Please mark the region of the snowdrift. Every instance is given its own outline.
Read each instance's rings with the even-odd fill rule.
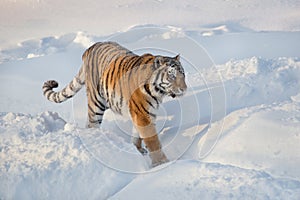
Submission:
[[[281,199],[293,199],[300,195],[299,182],[283,179],[277,179],[272,177],[265,173],[247,169],[243,169],[227,165],[203,163],[196,161],[186,161],[179,161],[167,168],[155,173],[150,173],[136,178],[118,193],[110,199],[137,199],[137,195],[142,195],[142,198],[147,200],[154,199],[224,199]]]
[[[300,194],[300,181],[284,178],[276,178],[262,171],[237,167],[230,165],[203,162],[195,160],[182,160],[160,166],[140,175],[121,172],[107,167],[88,152],[75,130],[76,128],[59,117],[57,113],[46,112],[35,116],[9,113],[0,115],[1,128],[1,166],[1,180],[0,189],[3,199],[37,199],[41,198],[52,199],[79,199],[83,198],[100,199],[136,199],[137,195],[147,199],[200,199],[213,199],[218,198],[233,199],[248,198],[271,199],[275,198],[282,199],[297,199]],[[243,156],[238,157],[232,152],[225,152],[230,161],[234,156],[236,161],[242,161]],[[101,150],[114,143],[118,142],[117,137],[109,143],[102,143]],[[221,139],[221,145],[229,143],[236,140]],[[252,152],[252,156],[259,158],[259,152]],[[237,150],[237,147],[231,147],[231,150]],[[221,148],[220,152],[229,149]],[[120,145],[130,145],[124,142]],[[242,141],[240,145],[247,144]],[[141,156],[140,161],[144,160]],[[256,143],[256,147],[260,146]]]
[[[44,112],[34,115],[29,114],[1,113],[0,119],[1,147],[0,151],[1,161],[0,167],[1,171],[0,193],[4,199],[17,198],[27,199],[38,198],[56,199],[71,198],[84,198],[88,196],[93,199],[105,199],[109,197],[113,199],[121,199],[134,198],[137,190],[146,197],[177,199],[187,198],[192,199],[208,199],[221,197],[238,199],[242,197],[266,199],[271,198],[281,198],[297,199],[300,194],[300,176],[298,167],[300,163],[299,150],[300,111],[299,86],[300,64],[297,59],[287,58],[267,60],[254,57],[249,59],[228,62],[223,65],[219,65],[213,70],[207,70],[202,72],[207,79],[214,83],[216,70],[222,75],[227,96],[227,110],[228,114],[223,120],[222,134],[212,152],[200,162],[200,154],[201,146],[220,121],[208,122],[209,127],[193,136],[189,148],[178,161],[149,171],[147,160],[138,154],[128,138],[124,137],[118,127],[113,126],[114,118],[106,117],[106,125],[102,131],[81,129],[71,122],[67,122],[58,113],[50,112]],[[112,161],[121,156],[124,150],[135,155],[135,161],[132,166],[126,159],[116,159],[121,167],[113,170],[109,164],[103,162],[103,156]],[[147,174],[142,175],[120,172],[127,167],[137,169]],[[191,84],[196,84],[200,74],[189,75]],[[170,115],[172,107],[172,101],[167,101],[166,112]],[[163,130],[176,125],[171,119]],[[194,91],[202,85],[193,85]],[[176,149],[170,147],[169,155]],[[118,148],[112,148],[111,143]],[[161,139],[167,138],[161,135]]]
[[[138,47],[156,46],[160,44],[174,44],[173,49],[166,51],[156,48],[154,52],[173,54],[177,46],[182,46],[182,55],[186,68],[189,91],[182,99],[167,99],[161,107],[157,125],[166,154],[171,158],[172,162],[153,169],[149,169],[149,160],[138,153],[130,142],[132,126],[129,120],[119,118],[111,112],[107,112],[101,129],[83,129],[86,113],[85,95],[83,91],[71,101],[58,105],[47,102],[42,95],[41,86],[44,81],[51,78],[58,79],[62,88],[78,71],[81,62],[80,58],[85,47],[102,38],[88,35],[81,32],[60,37],[51,37],[30,40],[22,43],[18,47],[1,51],[0,136],[0,199],[91,199],[148,199],[214,199],[218,198],[231,199],[300,199],[300,174],[298,168],[300,164],[300,134],[300,59],[294,56],[300,51],[296,41],[300,34],[290,33],[257,33],[223,34],[225,27],[207,29],[214,33],[203,37],[203,33],[196,31],[187,31],[173,27],[156,30],[152,29],[151,35],[139,26],[133,33],[128,30],[122,35],[113,36],[138,53],[143,51]],[[207,48],[201,56],[209,53],[208,60],[201,62],[202,56],[192,64],[188,62],[191,56],[198,56],[187,43],[187,35]],[[262,43],[283,46],[278,40],[288,36],[291,40],[285,40],[291,50],[275,48],[270,55],[267,48],[253,48]],[[241,45],[232,45],[230,51],[226,53],[220,48],[216,50],[210,49],[216,45],[215,41],[223,40],[226,48],[233,40],[243,43],[248,51],[241,51]]]

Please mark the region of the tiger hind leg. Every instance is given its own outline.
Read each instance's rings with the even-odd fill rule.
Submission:
[[[105,101],[101,96],[100,98],[99,94],[94,95],[87,91],[88,103],[88,122],[87,127],[90,128],[98,128],[102,122],[104,113],[106,109],[106,105]]]

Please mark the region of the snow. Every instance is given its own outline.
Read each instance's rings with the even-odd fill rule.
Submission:
[[[168,199],[251,199],[255,196],[256,199],[272,199],[275,197],[278,199],[293,199],[295,196],[300,194],[299,186],[299,182],[290,180],[286,180],[278,178],[274,178],[265,173],[253,170],[244,169],[227,165],[204,163],[197,161],[186,160],[184,161],[179,161],[172,165],[158,172],[146,174],[135,179],[122,190],[110,199],[136,199],[137,191],[143,191],[142,198],[146,200],[163,198]]]
[[[206,1],[141,1],[137,0],[115,1],[87,1],[5,0],[0,3],[0,90],[0,199],[200,199],[300,199],[300,66],[299,1],[250,1],[246,0],[232,1],[228,0]],[[160,107],[157,128],[165,152],[171,162],[150,169],[150,159],[140,154],[131,143],[131,136],[135,131],[130,120],[116,115],[110,111],[106,112],[100,129],[86,129],[86,97],[84,89],[71,100],[59,105],[49,102],[43,97],[41,88],[44,81],[51,79],[58,80],[61,88],[71,80],[81,65],[81,54],[95,41],[114,40],[139,54],[150,52],[155,54],[174,55],[180,53],[189,89],[184,97],[177,99],[167,98]]]
[[[94,199],[100,197],[105,198],[117,191],[131,179],[130,175],[123,174],[109,169],[92,159],[74,130],[75,126],[67,123],[55,113],[51,112],[45,112],[35,116],[11,113],[1,114],[1,149],[0,153],[1,161],[1,179],[0,190],[2,199],[34,199],[38,198],[57,199],[84,198],[87,196]],[[110,178],[102,181],[102,177]],[[98,191],[93,191],[96,187]]]
[[[0,2],[0,25],[1,29],[0,36],[0,44],[1,48],[13,45],[17,42],[49,36],[58,36],[79,31],[88,32],[94,35],[98,35],[105,36],[117,32],[125,30],[132,26],[137,25],[153,24],[158,25],[170,25],[184,28],[190,30],[199,30],[199,32],[210,33],[207,29],[226,25],[232,32],[248,30],[261,31],[300,31],[299,16],[299,12],[300,3],[296,0],[284,1],[268,0],[262,1],[256,0],[252,1],[246,0],[218,0],[212,1],[208,0],[196,1],[198,0],[174,1],[169,0],[155,1],[127,0],[126,1],[114,0],[109,2],[104,0],[98,1],[91,0],[81,1],[66,0],[62,1],[58,0],[4,0]],[[220,32],[218,28],[214,31]]]

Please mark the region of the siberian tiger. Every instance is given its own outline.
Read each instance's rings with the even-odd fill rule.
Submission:
[[[94,44],[85,51],[82,57],[83,63],[79,72],[69,84],[59,92],[52,91],[59,86],[55,80],[46,81],[43,86],[43,92],[45,97],[49,100],[56,103],[60,103],[72,97],[85,85],[86,87],[88,102],[88,128],[97,127],[101,124],[104,113],[106,109],[110,108],[116,113],[123,115],[129,114],[139,134],[132,142],[143,155],[148,151],[152,162],[152,166],[156,166],[160,164],[168,161],[162,149],[155,127],[156,112],[164,96],[178,97],[183,95],[187,88],[185,81],[185,77],[184,70],[181,64],[179,54],[176,57],[154,56],[150,54],[137,55],[125,48],[114,42],[100,42]],[[142,140],[147,149],[142,147]]]

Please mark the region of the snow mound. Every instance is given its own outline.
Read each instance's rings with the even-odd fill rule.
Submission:
[[[92,158],[76,134],[75,127],[61,119],[57,113],[49,112],[45,112],[34,116],[28,114],[0,113],[0,195],[0,199],[71,199],[75,198],[79,199],[83,199],[87,197],[94,199],[106,199],[114,193],[118,191],[131,180],[134,176],[127,174],[123,174],[105,167],[96,160]]]
[[[75,43],[77,43],[81,45],[85,48],[87,48],[91,46],[91,45],[95,43],[92,38],[92,37],[87,35],[86,33],[82,32],[78,32],[74,40],[72,41]]]
[[[186,161],[179,161],[172,165],[155,173],[146,174],[135,179],[122,190],[110,199],[116,199],[120,200],[125,199],[136,199],[137,192],[142,195],[143,200],[170,199],[174,200],[189,199],[193,200],[204,199],[288,199],[297,199],[300,194],[300,182],[291,180],[274,178],[266,173],[253,170],[244,169],[228,165],[224,165],[211,163],[202,163],[198,161]]]
[[[221,81],[220,76],[221,77],[226,91],[227,101],[227,113],[240,108],[241,108],[263,104],[269,104],[292,99],[293,98],[297,101],[297,95],[300,90],[300,62],[298,58],[288,58],[266,59],[255,57],[241,60],[231,60],[223,64],[202,71],[202,75],[208,83],[212,85]],[[199,77],[199,75],[192,75],[191,78],[195,77]]]
[[[0,63],[6,62],[14,60],[20,60],[40,57],[57,53],[65,51],[71,46],[75,44],[79,45],[80,47],[87,48],[94,43],[92,37],[87,34],[83,32],[78,32],[76,33],[72,33],[66,34],[59,36],[52,36],[39,39],[31,39],[20,43],[15,47],[3,50],[0,51]]]
[[[87,197],[94,199],[129,199],[134,199],[137,191],[147,199],[198,199],[231,198],[235,199],[246,198],[272,199],[279,198],[297,199],[300,194],[300,182],[289,179],[275,178],[264,172],[240,168],[225,164],[209,163],[204,163],[194,160],[183,160],[174,162],[166,166],[160,166],[143,174],[138,175],[128,174],[106,167],[95,158],[88,150],[79,136],[90,134],[83,139],[90,142],[89,148],[96,148],[104,155],[109,155],[108,147],[120,146],[131,152],[133,148],[127,141],[109,132],[100,132],[96,130],[88,131],[83,130],[79,135],[74,125],[65,122],[57,113],[46,112],[33,116],[28,114],[0,113],[0,158],[0,199],[64,199],[76,198],[81,199]],[[218,152],[226,152],[226,148],[222,147]],[[116,155],[112,155],[110,161],[115,161]],[[282,106],[283,110],[289,111],[288,106]],[[291,156],[293,152],[282,152]],[[229,120],[237,118],[232,117],[228,116]],[[230,156],[222,156],[226,158],[230,160]],[[228,145],[230,141],[223,140]],[[134,163],[142,161],[142,158]],[[129,166],[129,163],[122,163]],[[232,146],[236,149],[236,144]],[[219,157],[218,161],[223,161]]]
[[[209,156],[203,160],[207,162],[215,162],[237,166],[244,168],[260,170],[265,171],[275,176],[287,177],[299,180],[300,178],[300,172],[297,166],[300,164],[300,155],[296,152],[300,152],[300,136],[299,132],[300,128],[300,104],[293,102],[288,101],[269,105],[262,105],[249,107],[232,112],[224,118],[224,124],[221,137],[216,146]]]
[[[54,165],[60,166],[63,168],[67,168],[72,166],[77,163],[75,157],[81,155],[83,159],[87,159],[87,155],[77,150],[81,148],[80,140],[70,132],[65,132],[64,129],[66,122],[59,117],[57,113],[49,112],[44,112],[34,117],[30,115],[9,113],[2,113],[0,121],[1,129],[1,138],[0,136],[1,144],[1,171],[9,173],[14,173],[20,170],[23,172],[30,172],[31,170],[36,168],[41,169],[46,169]]]
[[[236,64],[231,64],[231,66],[235,67],[239,65],[248,67],[244,70],[243,67],[237,67],[237,70],[232,70],[228,73],[223,73],[221,68],[221,74],[225,74],[224,78],[226,82],[227,94],[231,109],[236,106],[243,107],[257,105],[264,103],[265,104],[269,104],[289,100],[291,96],[296,95],[298,90],[300,92],[300,62],[298,59],[286,58],[280,58],[273,60],[254,58],[249,59]],[[247,76],[243,75],[247,72]]]

